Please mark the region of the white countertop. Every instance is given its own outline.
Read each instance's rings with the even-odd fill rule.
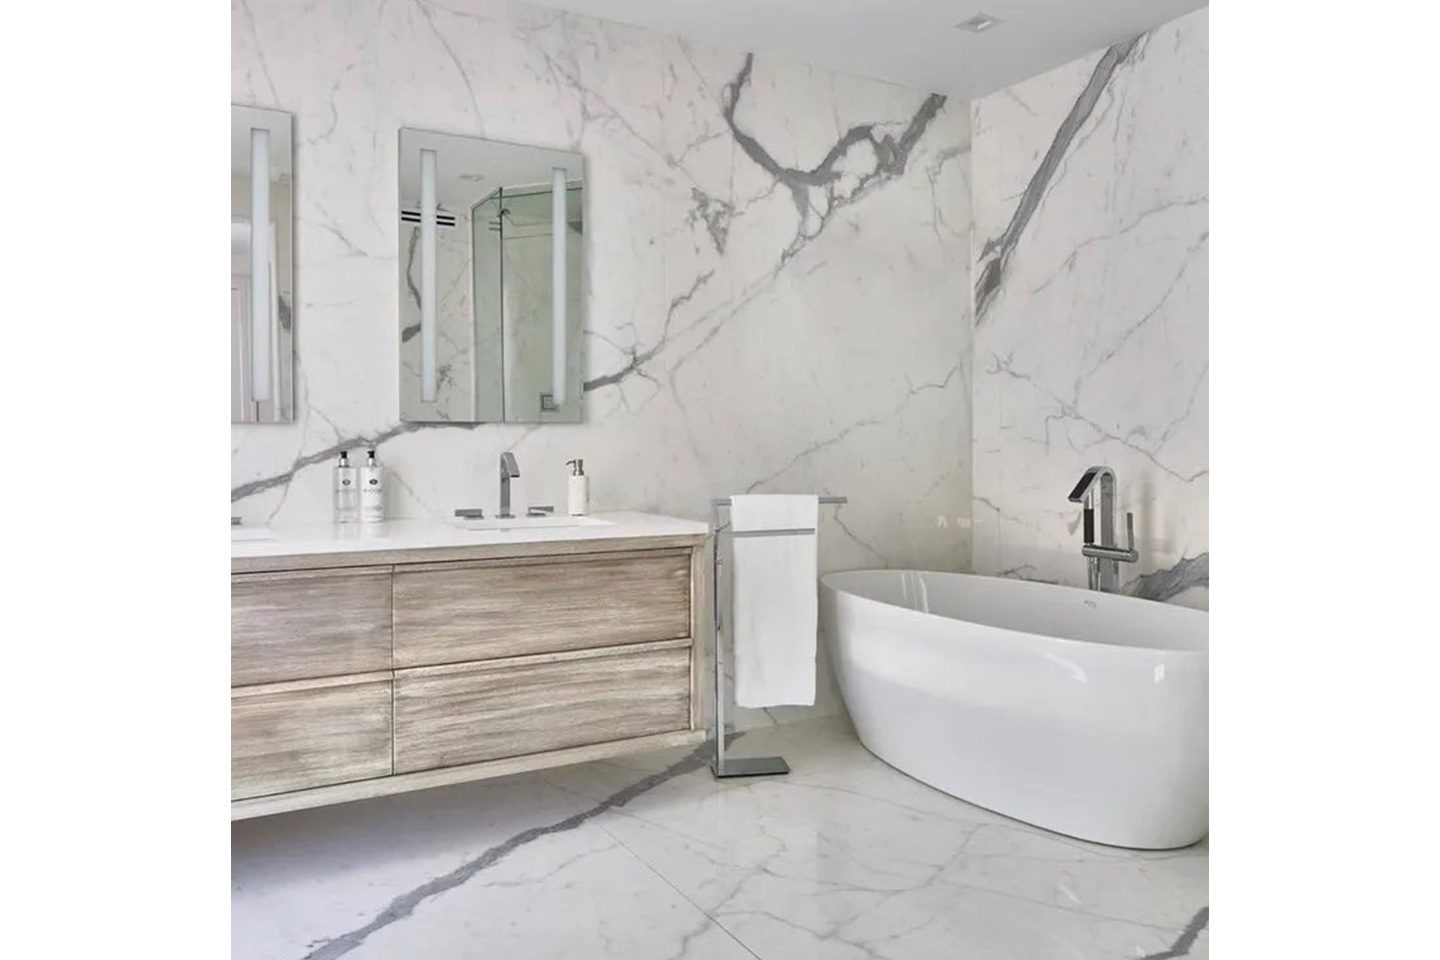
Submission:
[[[580,526],[556,526],[494,530],[464,529],[460,521],[416,520],[391,520],[375,525],[322,523],[232,527],[232,559],[319,554],[351,553],[486,545],[705,535],[710,531],[708,523],[640,513],[620,512],[594,515],[604,524]]]

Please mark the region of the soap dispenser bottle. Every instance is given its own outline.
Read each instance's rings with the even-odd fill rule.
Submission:
[[[377,463],[375,450],[368,450],[366,463],[359,471],[359,510],[361,523],[372,524],[384,522],[384,468]]]
[[[567,465],[571,467],[571,472],[568,478],[568,514],[572,516],[585,516],[588,512],[588,478],[583,471],[583,459],[567,460]]]
[[[334,471],[333,504],[335,522],[341,524],[353,523],[359,519],[358,482],[357,470],[349,462],[347,452],[342,451]]]

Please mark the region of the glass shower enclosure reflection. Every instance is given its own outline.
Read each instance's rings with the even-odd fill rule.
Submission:
[[[551,319],[553,250],[552,193],[548,187],[542,189],[499,190],[473,209],[476,302],[498,302],[501,320],[499,349],[504,383],[504,419],[508,422],[539,422],[559,408],[551,388],[554,370],[554,339]],[[581,332],[576,320],[581,315],[582,257],[581,186],[566,186],[565,250],[566,300],[565,317],[571,337],[578,341]]]

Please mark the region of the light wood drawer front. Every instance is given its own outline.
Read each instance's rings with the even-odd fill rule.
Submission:
[[[392,771],[392,683],[385,674],[371,674],[363,678],[337,678],[328,682],[308,682],[232,690],[232,800],[391,775]]]
[[[459,662],[683,638],[690,636],[689,550],[525,563],[468,564],[408,571],[397,569],[394,581],[395,667],[406,667]]]
[[[381,570],[326,573],[302,572],[232,576],[232,686],[388,670],[391,666],[391,579],[389,567]]]
[[[685,647],[610,654],[589,658],[509,665],[465,664],[395,672],[395,769],[401,773],[497,759],[689,728],[690,718],[690,649]]]

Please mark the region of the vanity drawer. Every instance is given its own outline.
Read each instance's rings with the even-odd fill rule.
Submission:
[[[593,555],[540,561],[498,561],[397,568],[394,579],[394,661],[396,668],[460,662],[684,638],[690,637],[690,550]]]
[[[389,672],[233,689],[231,740],[232,766],[232,800],[326,785],[386,776],[392,773],[392,684]]]
[[[389,567],[368,570],[240,574],[232,576],[232,656],[231,683],[235,686],[386,670],[391,667],[391,580]]]
[[[686,729],[690,723],[690,645],[670,644],[665,647],[617,652],[459,664],[395,671],[395,772],[402,773],[452,766]]]

